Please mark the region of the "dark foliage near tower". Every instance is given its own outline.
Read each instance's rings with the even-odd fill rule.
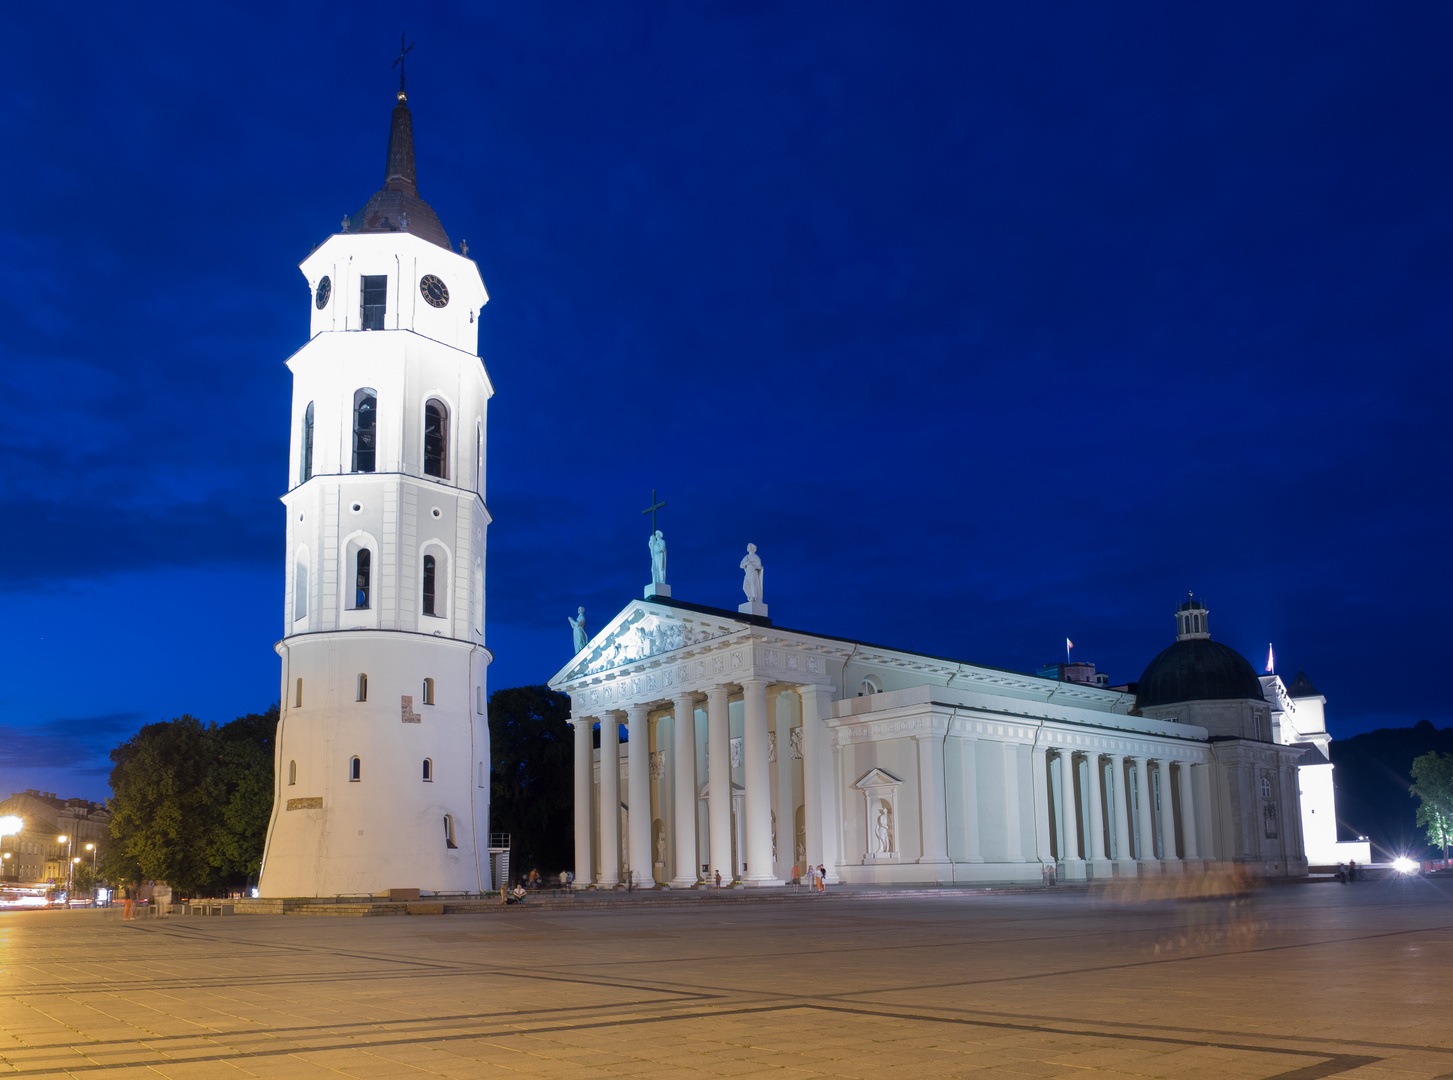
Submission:
[[[536,867],[547,879],[573,866],[573,745],[569,697],[538,685],[497,690],[490,696],[488,716],[492,757],[490,832],[511,834],[511,876],[517,878]]]

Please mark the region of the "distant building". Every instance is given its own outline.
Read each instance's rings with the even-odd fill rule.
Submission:
[[[1035,673],[1040,677],[1089,686],[1109,688],[1108,675],[1096,672],[1096,668],[1093,662],[1052,663],[1041,667]]]
[[[4,837],[4,849],[12,858],[3,860],[5,881],[64,883],[67,878],[67,865],[70,858],[79,857],[90,863],[91,857],[85,846],[89,842],[100,848],[109,837],[111,813],[98,803],[78,798],[64,799],[51,792],[29,789],[0,801],[0,816],[13,815],[21,819],[24,824],[20,833]],[[59,836],[67,836],[66,843],[59,842]]]

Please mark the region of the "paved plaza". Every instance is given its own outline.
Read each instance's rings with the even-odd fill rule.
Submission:
[[[514,909],[484,914],[355,919],[302,916],[185,917],[124,924],[116,911],[0,915],[0,1059],[8,1071],[27,1076],[318,1077],[336,1074],[360,1078],[820,1076],[1198,1077],[1453,1077],[1453,883],[1422,880],[1269,887],[1247,901],[1174,901],[1076,892],[939,898],[794,899],[778,903],[671,903],[609,911]]]

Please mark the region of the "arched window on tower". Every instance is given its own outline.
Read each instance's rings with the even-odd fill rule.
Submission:
[[[354,393],[354,408],[352,472],[371,473],[375,471],[377,442],[377,392],[371,388],[361,388]]]
[[[296,784],[297,767],[295,759],[289,762],[288,777],[288,784],[291,786]]]
[[[366,673],[360,673],[358,676],[356,701],[361,702],[366,702],[368,690],[368,677]]]
[[[299,709],[302,705],[303,695],[303,680],[300,676],[296,681],[295,698],[295,707]]]
[[[294,608],[293,615],[295,621],[306,618],[308,613],[309,578],[308,565],[305,551],[300,549],[295,564],[294,591]]]
[[[432,555],[425,555],[423,561],[423,585],[422,590],[423,614],[432,616],[436,615],[436,558]]]
[[[432,782],[433,778],[433,770],[432,759],[424,758],[422,765],[422,778],[424,782]]]
[[[446,406],[437,399],[430,399],[425,407],[424,454],[424,475],[447,479],[448,430],[448,414]]]
[[[454,823],[452,815],[445,814],[443,819],[446,847],[450,849],[458,848],[455,839],[455,834]]]
[[[435,690],[434,679],[430,677],[423,680],[422,693],[422,703],[431,706],[435,704]]]
[[[371,579],[371,551],[367,548],[359,548],[355,557],[355,600],[354,609],[359,610],[366,610],[370,608]]]
[[[313,458],[314,424],[315,407],[313,402],[309,402],[305,411],[302,433],[302,445],[301,450],[302,458],[300,482],[307,482],[313,474]]]
[[[361,782],[361,761],[358,756],[354,756],[350,759],[349,772],[349,782]]]

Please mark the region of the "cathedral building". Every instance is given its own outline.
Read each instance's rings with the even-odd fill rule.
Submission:
[[[488,297],[477,266],[451,240],[417,187],[411,115],[402,84],[391,117],[383,186],[301,263],[311,318],[309,341],[287,360],[293,383],[283,605],[281,714],[276,747],[276,791],[260,879],[260,893],[270,897],[375,893],[395,887],[458,893],[488,889],[489,745],[485,711],[488,652],[484,637],[486,409],[493,388],[478,353],[478,317]]]
[[[828,882],[907,883],[1041,882],[1052,869],[1060,881],[1199,872],[1212,864],[1236,864],[1259,876],[1307,874],[1300,770],[1319,737],[1308,697],[1269,701],[1262,680],[1243,656],[1210,637],[1208,610],[1193,598],[1175,610],[1175,641],[1151,661],[1138,683],[1114,689],[1092,675],[1072,680],[1026,674],[778,626],[757,594],[735,611],[682,601],[658,580],[589,640],[549,684],[571,697],[575,745],[576,887],[690,887],[717,875],[751,886],[778,885],[806,866],[824,866]],[[1330,784],[1313,802],[1336,836]],[[1304,727],[1288,739],[1291,700]]]

